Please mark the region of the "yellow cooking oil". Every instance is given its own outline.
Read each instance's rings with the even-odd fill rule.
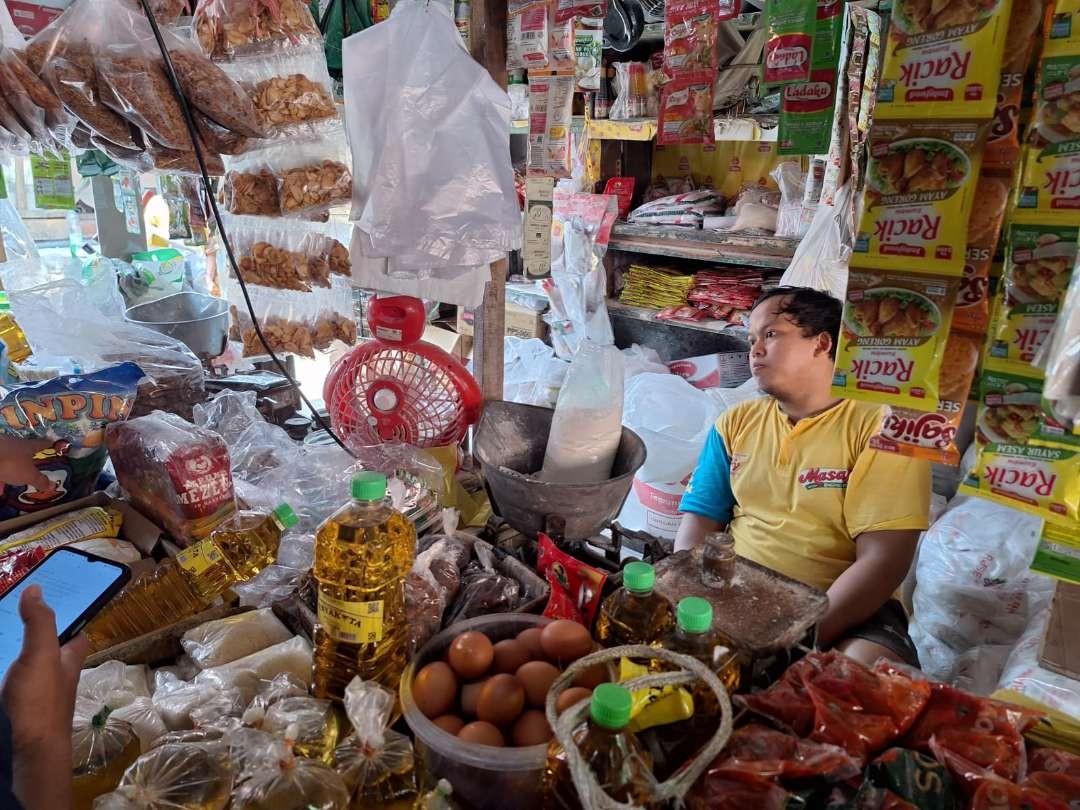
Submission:
[[[342,701],[346,685],[356,676],[378,683],[395,693],[409,654],[409,631],[405,608],[404,583],[415,557],[416,534],[413,524],[394,509],[387,495],[387,478],[381,473],[363,472],[353,477],[351,488],[352,499],[321,525],[316,535],[313,575],[317,585],[318,619],[314,634],[313,694],[317,697]]]
[[[72,775],[72,807],[76,810],[91,810],[96,798],[115,789],[127,769],[140,755],[140,740],[128,724],[108,720],[109,711],[105,709],[93,718],[91,726],[83,729],[72,740],[73,756],[76,763]]]
[[[282,534],[299,521],[288,504],[281,504],[269,514],[251,511],[239,512],[208,537],[161,563],[154,572],[133,582],[92,620],[85,629],[93,651],[98,651],[143,635],[202,611],[233,584],[249,579],[274,561]]]
[[[655,570],[651,564],[634,560],[623,568],[623,586],[605,599],[600,608],[596,626],[596,637],[602,646],[609,648],[624,645],[651,644],[667,633],[673,624],[673,610],[669,599],[655,591]]]
[[[24,333],[15,320],[10,307],[6,292],[0,291],[0,340],[6,345],[9,361],[15,363],[21,363],[31,356],[31,349]]]

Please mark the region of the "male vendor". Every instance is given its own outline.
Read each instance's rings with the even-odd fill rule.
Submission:
[[[917,654],[908,635],[906,614],[894,595],[911,566],[919,532],[928,526],[930,470],[927,462],[868,449],[868,441],[881,424],[885,406],[833,397],[830,388],[841,320],[842,304],[826,294],[806,288],[781,287],[765,293],[754,306],[749,322],[750,366],[759,387],[766,394],[725,411],[711,431],[680,507],[684,515],[676,540],[676,549],[692,548],[702,542],[706,533],[728,528],[738,554],[828,593],[829,607],[818,628],[819,645],[834,648],[867,665],[882,657],[917,665]]]

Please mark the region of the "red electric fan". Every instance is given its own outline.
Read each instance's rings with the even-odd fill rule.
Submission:
[[[460,362],[442,349],[421,340],[426,324],[425,305],[418,299],[404,295],[373,300],[367,321],[374,338],[355,347],[333,365],[324,384],[324,399],[334,431],[351,447],[369,446],[391,441],[406,443],[421,447],[434,447],[455,444],[462,440],[468,427],[480,418],[482,394],[476,381]]]

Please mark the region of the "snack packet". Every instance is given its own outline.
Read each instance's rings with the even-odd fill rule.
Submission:
[[[962,275],[967,241],[967,227],[974,203],[986,125],[974,122],[913,122],[876,123],[869,138],[866,196],[852,257],[852,265],[870,264],[876,267]]]
[[[712,111],[714,91],[714,76],[710,71],[692,71],[676,75],[672,80],[664,84],[661,95],[657,143],[661,145],[713,143],[715,138]]]
[[[601,81],[603,42],[603,19],[578,19],[575,24],[574,37],[574,54],[576,62],[576,70],[577,90],[584,92],[593,92],[599,90]]]
[[[558,177],[569,177],[571,168],[571,137],[572,107],[575,78],[573,74],[543,73],[532,71],[529,76],[530,122],[528,168],[530,173]]]
[[[782,92],[778,138],[779,154],[824,154],[829,150],[834,112],[843,19],[844,3],[825,0],[817,5],[809,82],[784,85]]]
[[[607,0],[553,0],[554,6],[554,19],[558,24],[574,18],[586,17],[603,19],[607,14]]]
[[[1027,375],[1013,374],[999,371],[988,365],[983,371],[980,379],[979,402],[976,423],[976,437],[980,444],[989,444],[994,442],[1023,444],[1028,442],[1038,431],[1041,412],[1042,378],[1033,373]]]
[[[979,3],[954,2],[936,3],[895,2],[893,7],[878,93],[876,115],[880,121],[918,117],[931,118],[989,118],[993,113],[1012,0]]]
[[[801,0],[770,0],[767,11],[767,25],[768,37],[765,47],[765,57],[762,84],[772,86],[808,81],[810,77],[810,67],[818,3]]]
[[[1077,256],[1077,225],[1050,225],[1015,223],[1009,226],[1002,289],[999,295],[991,330],[987,355],[1000,361],[1000,367],[1021,372],[1029,368],[1054,326],[1058,315],[1061,299],[1067,287]]]
[[[923,412],[934,409],[939,400],[939,376],[959,278],[851,269],[848,283],[832,388],[835,396],[906,406]]]
[[[0,519],[7,519],[26,512],[38,511],[87,496],[94,490],[107,458],[103,438],[106,426],[126,419],[134,402],[139,382],[145,376],[139,365],[128,362],[86,374],[67,375],[42,382],[0,390],[4,394],[0,402],[0,431],[9,436],[24,439],[51,440],[52,447],[34,454],[34,465],[50,480],[51,488],[43,491],[29,484],[3,485]]]
[[[1034,0],[1026,1],[1014,0],[1006,32],[1005,43],[993,120],[987,142],[984,158],[984,166],[1010,168],[1018,162],[1021,153],[1019,141],[1020,110],[1023,104],[1024,79],[1037,39],[1036,35],[1042,22],[1045,0]]]
[[[580,561],[559,549],[547,534],[539,533],[538,540],[537,572],[548,581],[551,587],[550,597],[542,615],[557,619],[571,619],[591,628],[598,611],[607,574]]]
[[[549,63],[549,10],[544,4],[532,4],[510,14],[507,26],[507,70],[544,68]],[[563,27],[571,26],[572,22],[568,21]]]
[[[717,0],[672,0],[665,5],[664,56],[665,71],[673,77],[680,71],[709,70],[715,73],[718,65],[718,53],[717,49],[718,27],[716,17]]]
[[[252,55],[304,44],[321,43],[321,37],[317,24],[303,0],[200,0],[194,14],[193,25],[195,40],[204,54],[215,60],[227,60],[239,55]]]
[[[47,552],[58,547],[97,538],[116,538],[123,521],[123,514],[114,508],[90,507],[60,515],[19,532],[7,536],[0,540],[0,556],[15,550],[40,548]]]
[[[1080,517],[1080,451],[1046,442],[1024,445],[1001,443],[990,443],[980,450],[976,466],[960,486],[960,492],[986,498],[1044,518],[1048,522],[1068,527],[1075,526]]]
[[[953,324],[955,328],[984,335],[989,325],[990,317],[990,297],[989,284],[990,270],[993,260],[993,251],[987,248],[969,246],[966,251],[964,269],[960,284],[953,316]]]

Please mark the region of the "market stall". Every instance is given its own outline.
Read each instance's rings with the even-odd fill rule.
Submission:
[[[0,597],[7,605],[61,557],[122,571],[85,614],[57,617],[91,642],[76,694],[71,736],[73,807],[154,810],[429,808],[1070,808],[1080,795],[1080,668],[1076,627],[1080,518],[1076,327],[1080,302],[1074,109],[1080,6],[1075,1],[955,3],[501,0],[306,5],[258,0],[77,0],[27,39],[0,27],[0,140],[7,153],[94,171],[102,256],[58,261],[0,193],[0,438],[33,461],[33,479],[4,482],[0,514]],[[958,479],[923,538],[906,593],[921,670],[882,659],[869,667],[817,643],[828,595],[735,553],[733,536],[719,530],[694,550],[674,551],[680,496],[720,413],[758,393],[747,358],[749,310],[776,285],[811,286],[844,301],[833,395],[889,406],[869,443],[876,452],[931,460]],[[140,177],[157,176],[157,193],[140,198]]]

